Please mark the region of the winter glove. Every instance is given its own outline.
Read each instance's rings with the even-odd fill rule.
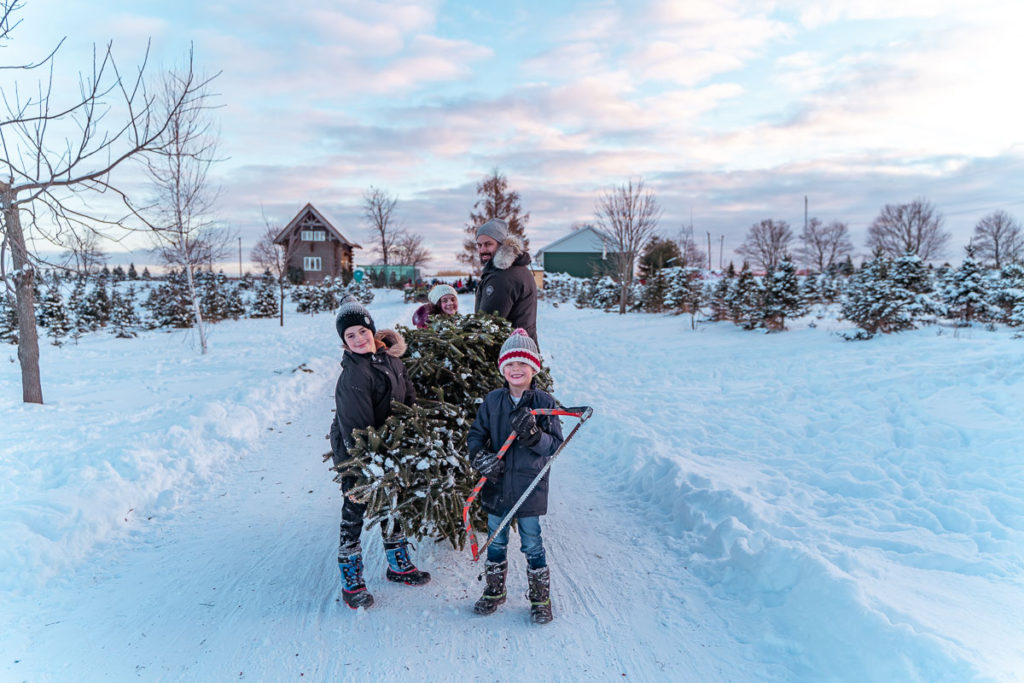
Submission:
[[[522,408],[517,408],[511,415],[511,424],[513,429],[516,433],[518,439],[528,447],[533,447],[540,441],[541,435],[541,431],[534,416],[526,406]]]
[[[484,449],[483,448],[470,456],[470,462],[473,468],[488,478],[498,478],[504,473],[505,467],[505,463],[503,459],[499,459],[496,453]]]

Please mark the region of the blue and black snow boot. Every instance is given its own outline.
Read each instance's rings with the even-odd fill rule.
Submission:
[[[387,580],[394,582],[404,583],[408,585],[420,585],[428,583],[431,577],[429,573],[418,570],[411,561],[408,549],[409,544],[406,538],[402,537],[384,541],[384,545],[388,563],[386,574]]]
[[[368,608],[373,604],[374,598],[367,590],[362,577],[363,566],[361,553],[357,553],[344,558],[339,558],[339,566],[343,580],[343,598],[346,605],[353,609]]]

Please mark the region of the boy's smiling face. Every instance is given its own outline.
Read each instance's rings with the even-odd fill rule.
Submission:
[[[528,364],[518,361],[512,361],[504,365],[502,369],[502,373],[514,395],[519,396],[524,390],[529,389],[534,373],[533,368]]]

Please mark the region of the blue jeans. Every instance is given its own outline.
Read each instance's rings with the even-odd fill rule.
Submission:
[[[521,550],[526,557],[530,569],[537,569],[546,566],[546,555],[541,535],[540,516],[518,518],[518,528],[521,540]],[[498,563],[506,561],[510,525],[506,525],[504,529],[496,536],[487,549],[487,562]],[[492,535],[502,520],[502,516],[488,514],[488,534]]]

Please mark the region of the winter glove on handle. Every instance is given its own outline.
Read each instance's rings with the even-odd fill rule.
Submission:
[[[529,408],[528,407],[518,408],[511,414],[511,424],[513,429],[516,433],[518,439],[528,447],[533,447],[540,441],[541,435],[541,431],[537,424],[535,416],[531,413]]]
[[[504,472],[505,468],[505,464],[504,460],[498,458],[496,453],[483,449],[478,451],[470,456],[470,464],[482,475],[490,479],[500,477]]]

